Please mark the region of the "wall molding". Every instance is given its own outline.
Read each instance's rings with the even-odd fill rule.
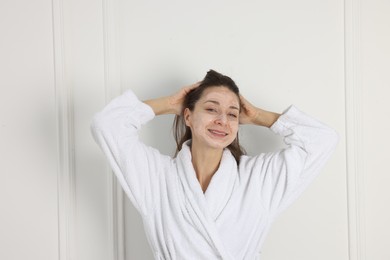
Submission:
[[[76,237],[75,230],[75,168],[74,164],[75,160],[74,147],[74,134],[72,92],[71,86],[66,82],[66,72],[64,44],[64,12],[62,0],[52,0],[52,17],[54,62],[54,78],[55,102],[57,121],[57,129],[58,169],[57,167],[58,179],[57,183],[58,189],[58,255],[58,260],[67,260],[74,259],[74,242]]]
[[[120,66],[119,58],[117,54],[116,46],[116,42],[115,9],[115,5],[114,0],[102,0],[103,24],[103,37],[104,59],[104,75],[105,97],[106,104],[121,93],[120,78],[120,74],[119,70]],[[124,212],[123,201],[123,192],[117,180],[110,167],[107,165],[108,202],[109,216],[108,218],[109,222],[108,224],[110,232],[109,237],[111,259],[116,260],[125,260]]]
[[[365,227],[365,218],[364,214],[365,210],[364,199],[364,159],[362,154],[363,140],[363,112],[361,71],[360,62],[361,46],[361,4],[360,0],[344,0],[344,25],[345,47],[344,51],[345,55],[345,87],[346,121],[346,135],[347,183],[348,217],[349,229],[348,233],[349,239],[349,260],[366,260]]]

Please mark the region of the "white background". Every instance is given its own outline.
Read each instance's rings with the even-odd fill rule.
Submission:
[[[292,104],[336,129],[341,138],[338,148],[321,174],[299,200],[276,221],[263,248],[262,259],[267,260],[386,260],[390,259],[390,223],[389,156],[386,148],[390,145],[389,101],[390,73],[390,2],[385,0],[320,0],[242,1],[203,0],[199,1],[50,0],[1,0],[0,8],[0,259],[15,260],[105,260],[152,259],[140,218],[117,185],[103,155],[92,139],[89,128],[91,117],[114,97],[130,88],[142,99],[168,95],[183,86],[202,79],[210,68],[233,77],[243,94],[253,103],[265,109],[280,112]],[[168,154],[175,152],[171,134],[172,116],[162,116],[155,119],[142,130],[141,135],[145,142]],[[244,126],[240,130],[240,138],[250,155],[280,148],[281,140],[266,129]]]

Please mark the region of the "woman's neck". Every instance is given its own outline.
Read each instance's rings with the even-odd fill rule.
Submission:
[[[217,170],[219,166],[222,156],[223,150],[217,149],[204,148],[200,148],[193,144],[192,143],[191,149],[192,159],[192,163],[196,173],[197,178],[202,188],[203,192],[205,192],[210,182],[212,177]]]

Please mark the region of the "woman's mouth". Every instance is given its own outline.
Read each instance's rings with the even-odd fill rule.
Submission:
[[[217,130],[209,129],[208,130],[213,136],[220,137],[224,137],[228,135],[226,132]]]

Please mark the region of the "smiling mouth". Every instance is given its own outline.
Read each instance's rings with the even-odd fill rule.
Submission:
[[[225,132],[216,130],[208,129],[209,132],[216,136],[223,137],[227,136],[228,134]]]

